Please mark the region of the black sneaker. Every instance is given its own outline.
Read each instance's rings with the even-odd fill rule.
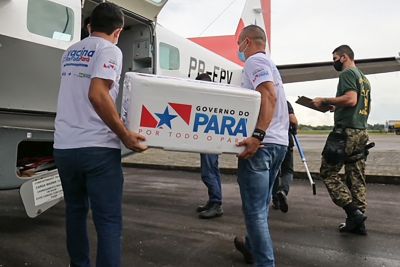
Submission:
[[[285,193],[286,192],[280,191],[277,192],[277,197],[279,201],[279,207],[281,211],[285,213],[288,212],[288,208],[287,197]]]
[[[242,238],[236,237],[234,239],[234,244],[236,249],[243,255],[244,259],[247,264],[253,264],[254,262],[253,256],[249,250],[245,247],[245,244]]]
[[[203,205],[199,205],[196,209],[196,212],[201,212],[206,210],[209,209],[209,208],[211,204],[212,203],[208,202],[207,203]]]
[[[280,209],[279,208],[279,200],[275,197],[273,197],[272,200],[272,208],[276,210]]]
[[[199,218],[204,219],[209,219],[221,216],[223,215],[223,210],[221,205],[220,204],[212,203],[207,210],[205,210],[199,213]]]

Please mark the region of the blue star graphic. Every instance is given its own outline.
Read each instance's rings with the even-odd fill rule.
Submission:
[[[173,115],[169,114],[169,111],[167,106],[163,114],[159,113],[155,113],[160,119],[159,123],[158,123],[157,127],[159,127],[165,124],[167,126],[171,129],[171,120],[178,116],[177,115]]]

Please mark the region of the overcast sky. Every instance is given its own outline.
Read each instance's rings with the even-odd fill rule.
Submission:
[[[340,44],[348,44],[353,48],[357,59],[366,58],[398,56],[400,51],[400,0],[277,0],[272,0],[272,12],[271,55],[277,65],[283,64],[302,63],[332,60],[331,51]],[[219,35],[233,34],[235,30],[243,8],[245,0],[169,0],[157,19],[160,24],[184,37]],[[372,110],[370,116],[369,123],[382,123],[390,119],[400,119],[400,72],[386,74],[368,75],[372,88]],[[286,84],[285,89],[288,99],[293,103],[301,94],[311,97],[322,96],[334,96],[336,91],[337,79],[329,80]],[[319,125],[324,124],[333,125],[333,114],[323,114],[302,107],[296,104],[294,108],[300,123],[305,124]]]

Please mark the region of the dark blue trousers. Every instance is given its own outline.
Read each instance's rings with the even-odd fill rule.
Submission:
[[[70,267],[90,267],[89,248],[89,243],[87,229],[87,216],[90,207],[97,234],[97,250],[96,267],[121,267],[122,216],[122,203],[123,175],[121,165],[121,152],[119,149],[96,147],[90,147],[88,148],[66,149],[55,149],[54,152],[55,161],[58,168],[63,188],[66,211],[66,222],[67,248],[70,258]]]
[[[214,154],[201,154],[201,175],[203,183],[207,186],[208,190],[209,202],[212,203],[221,204],[222,202],[221,176],[218,165],[218,155]]]

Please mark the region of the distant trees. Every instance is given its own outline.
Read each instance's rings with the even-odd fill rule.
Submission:
[[[298,130],[303,131],[313,131],[311,130],[320,131],[329,131],[333,129],[333,126],[327,125],[321,125],[315,126],[299,124],[298,129]],[[368,130],[382,132],[384,132],[385,125],[383,124],[368,124]]]
[[[313,130],[320,131],[328,131],[333,129],[333,126],[323,125],[315,126],[299,124],[298,129],[298,130],[303,131],[309,131]]]
[[[376,124],[370,125],[372,124],[368,124],[368,130],[382,131],[382,133],[385,129],[385,125],[383,124]]]

